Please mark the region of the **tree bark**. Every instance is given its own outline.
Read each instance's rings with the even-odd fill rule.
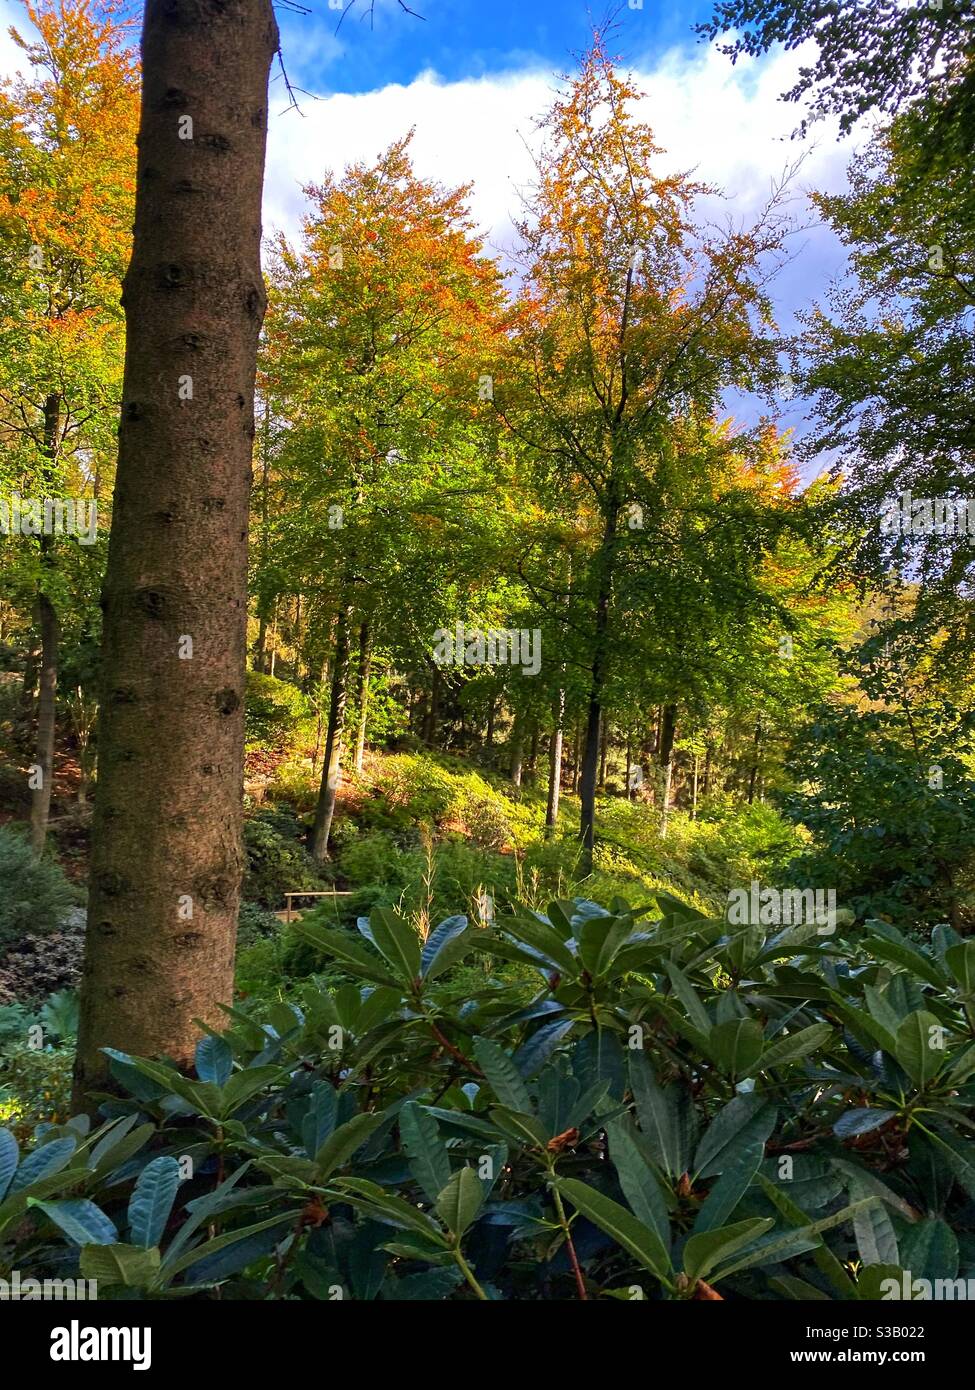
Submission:
[[[760,765],[760,755],[762,735],[762,725],[760,719],[756,721],[753,739],[752,761],[749,774],[747,797],[747,802],[750,806],[754,801],[756,786],[756,782]]]
[[[555,702],[554,713],[554,725],[549,747],[549,766],[548,789],[545,823],[545,837],[549,839],[553,835],[557,824],[561,787],[561,770],[564,729],[565,699],[565,690],[560,690]]]
[[[33,769],[35,785],[32,791],[30,830],[31,845],[36,855],[41,856],[45,846],[51,801],[56,725],[56,698],[60,626],[54,607],[46,593],[39,591],[35,604],[35,620],[41,641],[40,689]]]
[[[232,999],[234,951],[242,865],[243,703],[247,608],[247,543],[257,344],[266,302],[260,263],[261,211],[269,68],[279,40],[270,0],[147,0],[142,38],[143,79],[133,252],[122,292],[127,328],[117,480],[105,584],[99,765],[75,1090],[77,1101],[107,1080],[106,1045],[139,1054],[168,1054],[180,1067],[190,1064],[200,1032],[196,1018],[217,1028],[226,1021],[219,1005]]]
[[[362,773],[363,766],[367,726],[370,683],[372,637],[370,624],[365,620],[360,627],[359,667],[358,672],[358,723],[354,761],[355,772]]]
[[[661,717],[658,760],[661,774],[661,812],[660,823],[662,836],[666,836],[673,774],[673,752],[676,735],[677,705],[669,704],[663,707]]]
[[[590,671],[589,694],[580,783],[581,812],[579,837],[582,845],[581,868],[583,873],[591,873],[593,863],[595,804],[600,745],[600,731],[603,715],[603,694],[608,656],[608,638],[618,506],[610,496],[604,514],[604,530],[597,562],[597,582],[593,634],[593,653]]]
[[[321,783],[309,850],[316,860],[322,861],[327,857],[328,843],[338,789],[341,779],[341,757],[347,700],[350,657],[349,628],[349,609],[344,607],[339,613],[337,622],[330,705]]]

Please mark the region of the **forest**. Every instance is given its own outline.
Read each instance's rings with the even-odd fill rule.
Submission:
[[[736,209],[733,192],[667,158],[630,48],[642,4],[620,5],[546,73],[548,102],[533,113],[530,183],[511,192],[509,245],[499,247],[478,218],[478,184],[433,178],[415,126],[387,127],[367,158],[308,162],[292,226],[261,222],[269,112],[318,100],[296,86],[271,0],[17,0],[10,74],[0,82],[0,1294],[67,1281],[74,1297],[117,1303],[669,1301],[816,1306],[975,1298],[975,556],[975,12],[954,0],[724,0],[681,17],[681,42],[709,46],[728,75],[798,47],[781,173]],[[422,47],[427,19],[406,6],[356,0],[325,19],[365,61],[382,34]],[[809,186],[803,164],[816,138],[849,155],[838,184]],[[801,259],[810,226],[839,250],[835,276]],[[795,314],[783,323],[780,282],[808,264]]]

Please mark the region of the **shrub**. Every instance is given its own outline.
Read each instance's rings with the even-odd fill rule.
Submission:
[[[303,832],[295,819],[276,814],[269,816],[262,813],[244,822],[244,846],[247,860],[243,888],[244,897],[266,908],[277,908],[282,905],[285,893],[292,890],[314,889],[322,886],[322,872],[296,837]]]
[[[25,836],[7,827],[0,827],[0,884],[4,885],[0,899],[0,959],[11,945],[28,933],[39,934],[53,931],[77,899],[77,894],[55,862],[35,857]]]
[[[402,916],[380,908],[353,933],[305,920],[291,928],[332,964],[331,979],[304,989],[301,1007],[280,1001],[235,1012],[229,1032],[199,1042],[194,1079],[160,1062],[109,1053],[114,1082],[131,1098],[108,1102],[97,1130],[81,1119],[40,1129],[32,1153],[0,1134],[5,1171],[17,1173],[0,1205],[0,1265],[43,1278],[73,1260],[111,1296],[249,1298],[403,1300],[644,1298],[657,1301],[701,1299],[878,1299],[883,1279],[972,1277],[975,1266],[975,1180],[968,1143],[975,1063],[971,1006],[975,945],[943,926],[920,948],[887,923],[873,921],[841,938],[798,925],[771,935],[755,923],[733,929],[659,891],[653,916],[580,899],[552,902],[545,913],[520,909],[484,930],[455,914],[422,941]],[[182,1182],[185,1156],[195,1176]]]
[[[248,746],[283,747],[296,739],[313,714],[312,702],[296,686],[268,675],[249,670],[246,674],[245,697],[245,738]]]
[[[36,1003],[59,990],[76,989],[80,982],[84,951],[84,933],[85,913],[81,908],[68,911],[61,929],[42,936],[29,933],[9,948],[0,965],[0,1003],[18,1000],[28,1003]]]

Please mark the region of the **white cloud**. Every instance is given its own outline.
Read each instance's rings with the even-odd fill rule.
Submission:
[[[412,126],[416,128],[412,151],[417,172],[450,185],[473,182],[472,210],[493,246],[511,246],[511,220],[519,211],[518,188],[530,183],[533,168],[526,144],[535,141],[534,120],[551,102],[555,79],[549,71],[531,69],[448,83],[424,72],[408,85],[392,85],[363,94],[340,94],[302,102],[303,116],[294,110],[271,116],[264,213],[267,227],[294,233],[304,202],[299,186],[357,159],[371,159]],[[746,217],[765,200],[771,186],[804,148],[807,154],[795,187],[841,188],[850,145],[836,146],[834,130],[823,130],[816,145],[788,140],[798,118],[796,108],[780,102],[778,94],[791,84],[800,58],[794,54],[733,66],[717,52],[700,49],[690,55],[674,50],[652,69],[635,73],[638,86],[648,93],[639,110],[666,151],[662,166],[668,171],[690,169],[729,196],[728,210]]]

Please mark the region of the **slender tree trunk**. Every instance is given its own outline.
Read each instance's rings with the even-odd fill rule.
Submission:
[[[618,513],[618,505],[610,497],[606,506],[603,537],[597,561],[598,573],[593,635],[593,655],[590,671],[589,694],[580,785],[581,812],[580,816],[581,866],[583,874],[591,872],[593,859],[596,786],[600,746],[600,730],[603,714],[602,704],[608,654],[608,635],[613,573],[613,554]]]
[[[669,704],[663,707],[660,728],[659,751],[658,758],[661,776],[661,809],[660,818],[661,836],[666,835],[673,775],[673,752],[676,733],[677,705]]]
[[[370,686],[371,655],[372,639],[370,623],[363,621],[360,630],[359,664],[358,673],[358,722],[354,761],[355,772],[362,773],[367,727]]]
[[[328,843],[338,789],[341,781],[341,755],[347,700],[350,657],[349,628],[349,610],[345,607],[339,611],[337,623],[330,705],[321,783],[310,845],[311,855],[320,862],[327,857]]]
[[[28,634],[29,645],[26,655],[20,701],[17,735],[18,746],[28,753],[33,749],[35,741],[36,703],[41,654],[36,629],[32,627]]]
[[[610,733],[608,722],[604,716],[601,721],[599,767],[599,784],[601,788],[605,786],[607,771],[608,748]]]
[[[437,731],[439,695],[440,691],[440,675],[439,668],[434,666],[432,673],[428,704],[423,718],[422,735],[423,741],[430,747],[434,746]]]
[[[548,839],[553,835],[557,824],[561,787],[561,770],[564,729],[565,699],[565,690],[560,690],[555,702],[554,713],[554,725],[549,747],[549,763],[548,790],[545,823],[545,835]]]
[[[489,750],[493,749],[495,730],[496,708],[497,703],[494,695],[492,695],[489,701],[487,715],[487,722],[485,740],[485,748]]]
[[[41,642],[41,662],[37,725],[32,772],[33,785],[31,806],[30,837],[33,850],[39,857],[44,849],[48,825],[52,787],[56,724],[56,698],[60,625],[54,607],[46,593],[39,591],[35,604],[35,619]]]
[[[525,767],[525,778],[533,787],[536,781],[539,744],[539,725],[538,718],[533,718],[531,726],[531,734],[529,746],[529,751]]]
[[[77,1103],[108,1080],[104,1046],[191,1063],[202,1021],[217,1028],[226,1021],[219,1005],[231,1002],[240,885],[247,594],[247,542],[257,344],[266,303],[260,263],[261,209],[269,68],[279,40],[270,0],[147,0],[142,39],[142,91],[133,254],[123,285],[127,332],[116,490],[105,584],[99,760],[75,1091]]]
[[[705,759],[703,775],[702,794],[705,798],[709,795],[711,782],[713,749],[712,744],[709,739],[706,745],[705,752]]]
[[[696,820],[698,801],[699,777],[699,755],[695,752],[693,756],[693,776],[692,799],[692,809],[691,816],[692,820]]]
[[[752,760],[749,775],[747,797],[747,801],[749,805],[753,804],[755,796],[756,782],[760,765],[760,755],[762,735],[762,725],[760,719],[756,721],[753,740]]]
[[[53,537],[42,535],[40,539],[40,573],[34,607],[34,618],[40,642],[40,672],[36,730],[33,755],[30,841],[36,855],[42,854],[46,840],[51,799],[56,731],[56,710],[60,625],[50,592],[50,582],[54,572]],[[43,464],[42,473],[46,495],[55,491],[61,419],[61,396],[52,392],[45,399],[43,410]]]
[[[523,763],[524,735],[524,721],[521,715],[516,715],[513,722],[509,758],[509,776],[513,786],[517,789],[521,787]]]

